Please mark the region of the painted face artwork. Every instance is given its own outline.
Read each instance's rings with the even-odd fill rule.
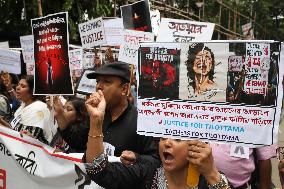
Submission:
[[[212,62],[213,60],[211,55],[209,51],[205,50],[198,52],[194,61],[194,64],[193,69],[196,74],[207,75],[210,71],[212,68]]]

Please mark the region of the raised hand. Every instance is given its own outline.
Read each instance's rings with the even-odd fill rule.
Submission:
[[[92,118],[103,118],[105,113],[106,103],[104,96],[101,90],[100,90],[97,92],[93,93],[89,99],[87,100],[85,104],[89,114],[91,117]]]
[[[214,161],[211,148],[210,145],[200,141],[196,140],[192,140],[188,141],[188,161],[195,167],[196,167],[200,174],[204,175],[209,184],[210,183],[216,181],[218,182],[220,176],[218,171],[215,165],[214,166]]]

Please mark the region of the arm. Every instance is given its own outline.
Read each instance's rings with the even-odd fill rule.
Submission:
[[[117,162],[113,163],[108,162],[107,155],[104,154],[103,142],[102,131],[102,127],[106,104],[103,95],[101,91],[97,92],[99,93],[94,93],[86,102],[86,106],[88,111],[90,115],[90,127],[88,139],[87,148],[83,162],[86,162],[85,165],[88,174],[91,179],[98,184],[103,187],[110,188],[136,188],[140,185],[145,184],[144,182],[146,177],[151,178],[153,177],[152,173],[153,174],[156,167],[149,165],[144,165],[137,163],[131,166],[126,166],[121,163]],[[151,177],[148,176],[151,175]]]
[[[259,189],[265,189],[270,188],[271,180],[272,169],[271,160],[269,159],[265,160],[260,160],[258,161],[259,171]]]
[[[103,137],[102,128],[104,116],[105,112],[106,104],[102,91],[93,94],[92,95],[86,102],[86,107],[90,116],[90,129],[88,134],[88,138],[86,154],[86,161],[87,163],[91,163],[94,159],[98,158],[104,152],[103,141]]]
[[[207,181],[208,185],[214,185],[220,182],[221,180],[221,175],[215,165],[212,153],[212,150],[209,144],[196,140],[192,140],[188,141],[188,159],[189,163],[197,169],[199,173],[203,175]],[[230,187],[228,183],[227,182],[227,186],[222,187],[222,189],[230,189]]]
[[[89,128],[89,118],[88,118],[80,123],[80,125],[75,125],[69,122],[66,118],[64,114],[64,110],[63,105],[60,99],[56,96],[54,99],[53,103],[54,109],[54,116],[57,122],[58,126],[58,131],[62,137],[71,148],[81,151],[86,149],[87,139]]]

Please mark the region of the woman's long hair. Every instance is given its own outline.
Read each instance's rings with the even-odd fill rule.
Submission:
[[[77,97],[74,97],[70,99],[66,102],[70,102],[73,106],[76,111],[76,119],[77,121],[75,122],[79,122],[83,120],[86,120],[88,116],[87,110],[85,106],[85,100],[82,99]]]
[[[188,52],[187,61],[185,62],[187,67],[187,76],[188,78],[189,86],[192,86],[195,90],[195,73],[193,69],[195,58],[196,60],[196,55],[201,51],[206,50],[210,52],[212,59],[212,67],[208,74],[210,80],[212,81],[214,80],[215,68],[215,58],[213,53],[211,49],[205,46],[204,43],[195,43],[191,45],[190,44]]]

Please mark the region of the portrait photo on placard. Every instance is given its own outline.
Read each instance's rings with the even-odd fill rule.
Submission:
[[[183,100],[205,101],[218,102],[226,102],[227,68],[227,58],[229,55],[229,48],[228,44],[224,43],[187,43],[182,45],[181,57],[180,70],[180,79],[179,94],[179,98]]]

